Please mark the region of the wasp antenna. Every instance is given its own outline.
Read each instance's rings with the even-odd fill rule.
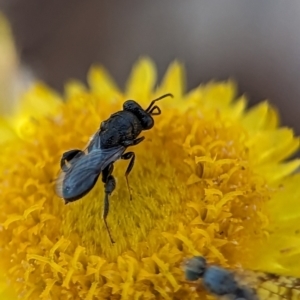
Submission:
[[[165,94],[151,101],[158,101],[164,98],[169,97],[174,98],[173,94],[169,93]]]
[[[153,106],[156,102],[165,98],[168,97],[174,98],[173,94],[169,93],[165,94],[151,101],[151,102],[149,106],[145,111],[149,113]]]

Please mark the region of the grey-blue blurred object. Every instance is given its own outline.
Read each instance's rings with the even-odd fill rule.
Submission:
[[[197,281],[198,279],[202,279],[202,283],[206,290],[213,294],[217,296],[226,296],[227,299],[240,300],[258,300],[255,290],[245,285],[240,284],[236,279],[234,273],[231,271],[215,265],[207,265],[206,259],[201,256],[195,256],[190,259],[184,262],[183,267],[184,267],[185,279],[188,281]]]
[[[118,1],[80,0],[54,0],[50,1],[28,0],[1,1],[1,6],[10,18],[23,61],[34,69],[40,77],[56,88],[61,88],[64,81],[70,77],[75,77],[83,80],[90,65],[95,62],[101,63],[108,68],[119,84],[123,86],[132,65],[141,54],[150,55],[157,63],[160,76],[172,60],[178,57],[187,66],[188,84],[190,88],[208,80],[233,78],[237,80],[241,92],[246,92],[250,97],[251,104],[269,98],[280,110],[284,124],[295,128],[300,133],[299,111],[300,85],[300,4],[299,0],[280,1],[276,0],[254,0],[250,1],[236,0],[186,0],[143,1],[137,0]]]

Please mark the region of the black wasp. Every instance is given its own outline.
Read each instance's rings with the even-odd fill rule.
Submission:
[[[154,121],[152,116],[161,114],[161,110],[155,103],[160,100],[167,97],[173,97],[173,94],[168,93],[152,101],[145,111],[135,100],[127,100],[123,105],[123,110],[113,114],[106,120],[102,122],[99,129],[91,139],[85,151],[77,149],[73,149],[63,153],[60,164],[62,170],[57,182],[56,189],[58,195],[64,199],[65,204],[80,199],[92,189],[96,183],[100,174],[102,173],[102,182],[104,183],[105,193],[103,215],[104,222],[110,238],[111,242],[114,243],[106,221],[109,210],[109,197],[115,188],[116,182],[112,174],[114,166],[114,162],[119,159],[130,160],[125,175],[127,185],[131,200],[132,196],[129,185],[128,176],[133,167],[135,159],[135,153],[131,151],[125,153],[127,147],[136,145],[143,141],[145,137],[138,137],[142,131],[151,129],[154,125]]]
[[[195,256],[185,262],[184,268],[186,280],[192,281],[196,281],[202,278],[202,282],[207,291],[217,296],[224,296],[231,300],[259,300],[254,290],[245,285],[240,284],[237,280],[234,273],[221,267],[213,265],[208,265],[205,258],[201,256]]]

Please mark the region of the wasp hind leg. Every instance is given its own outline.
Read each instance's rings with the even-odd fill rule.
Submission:
[[[125,173],[125,175],[127,186],[129,192],[130,198],[131,201],[132,199],[132,194],[129,183],[128,178],[128,176],[132,169],[134,165],[135,159],[135,153],[133,152],[126,152],[128,153],[124,153],[121,157],[121,159],[126,160],[130,160],[129,164]]]
[[[103,213],[102,217],[111,242],[112,244],[116,242],[113,239],[106,220],[109,212],[109,197],[114,190],[116,186],[116,182],[114,177],[111,175],[113,170],[113,165],[111,164],[105,168],[102,173],[102,180],[104,183],[105,191],[104,202]]]
[[[84,153],[82,150],[75,149],[73,149],[63,153],[62,158],[61,156],[60,166],[62,170],[62,171],[66,172],[71,166],[71,160],[75,158],[75,157],[79,157],[85,154]]]

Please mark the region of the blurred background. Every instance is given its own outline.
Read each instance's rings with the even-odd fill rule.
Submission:
[[[212,79],[222,79],[233,78],[238,82],[240,91],[247,94],[252,104],[268,98],[280,109],[283,124],[296,128],[296,134],[300,134],[299,114],[300,110],[300,21],[300,1],[258,0],[245,1],[241,0],[154,0],[150,1],[132,0],[123,1],[75,0],[53,0],[49,1],[31,0],[0,0],[0,10],[4,12],[9,19],[16,40],[17,50],[22,62],[33,70],[37,78],[41,78],[54,88],[61,89],[66,79],[73,78],[84,80],[90,65],[96,62],[103,64],[111,73],[121,87],[123,87],[132,65],[142,55],[150,55],[156,62],[161,76],[171,61],[176,58],[180,60],[186,65],[189,89]]]

